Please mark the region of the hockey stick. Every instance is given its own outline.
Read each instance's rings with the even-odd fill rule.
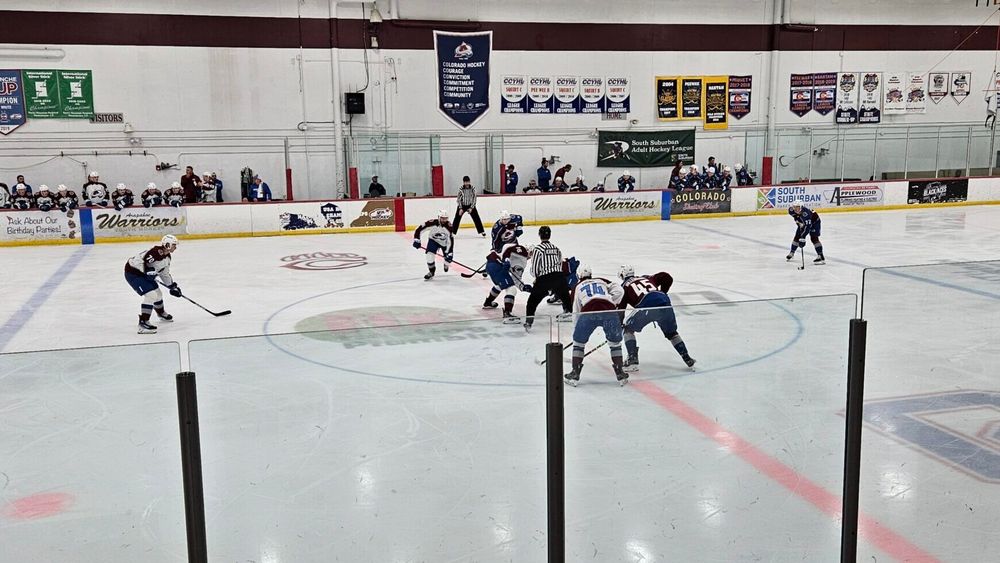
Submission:
[[[538,365],[544,365],[547,363],[547,359],[545,360],[540,360],[536,358],[534,362]],[[570,342],[563,346],[562,350],[566,351],[565,350],[572,346],[573,342]]]
[[[798,270],[804,270],[805,266],[805,260],[804,256],[805,252],[805,248],[804,245],[798,250],[800,250],[801,262],[801,266],[798,267]]]
[[[468,273],[463,273],[459,275],[464,278],[471,278],[478,274],[483,273],[483,269],[485,268],[486,264],[485,262],[484,264],[477,269]]]
[[[201,305],[185,295],[182,294],[181,297],[200,308],[207,312],[215,317],[219,317],[224,316],[231,314],[232,310],[227,310],[220,312],[214,312]],[[170,288],[161,282],[157,282],[162,286],[169,289]]]
[[[480,273],[479,271],[472,268],[462,263],[452,259],[450,263],[460,266],[474,273],[472,274]],[[420,248],[424,250],[425,252],[429,252],[426,247],[421,246]],[[470,277],[472,276],[467,276]],[[464,274],[463,275],[464,278]]]
[[[596,346],[592,349],[584,354],[583,357],[584,358],[588,356],[594,352],[608,344],[606,339],[604,342]],[[539,365],[544,365],[546,362],[546,360],[538,360],[536,357],[536,363]],[[564,351],[565,350],[572,346],[573,342],[571,342],[562,347]]]

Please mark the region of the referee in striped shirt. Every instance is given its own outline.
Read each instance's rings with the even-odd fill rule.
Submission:
[[[549,226],[542,226],[539,230],[540,244],[534,247],[531,253],[532,265],[532,273],[535,279],[529,297],[526,308],[526,319],[524,325],[526,330],[531,328],[535,312],[540,302],[551,292],[562,301],[564,313],[571,313],[571,299],[566,274],[563,269],[563,261],[560,249],[550,242],[551,230]]]
[[[452,224],[452,230],[453,234],[457,234],[462,217],[465,213],[469,213],[479,234],[485,237],[485,231],[476,206],[477,196],[474,188],[471,184],[469,176],[463,176],[463,184],[456,199],[457,207],[455,218]]]

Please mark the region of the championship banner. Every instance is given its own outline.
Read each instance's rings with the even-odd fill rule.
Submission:
[[[906,95],[906,100],[905,104],[907,113],[926,113],[926,108],[927,87],[923,73],[909,73]]]
[[[14,211],[0,210],[0,242],[53,240],[64,239],[80,240],[80,221],[76,211],[72,210],[66,213],[57,210],[48,212],[38,211]]]
[[[556,77],[555,82],[554,103],[555,113],[559,114],[574,113],[579,113],[579,81],[578,77]]]
[[[94,113],[93,86],[92,72],[88,70],[83,71],[75,70],[58,70],[58,85],[61,110],[61,118],[79,118],[88,119],[92,117]]]
[[[468,129],[481,119],[489,110],[490,70],[489,65],[492,43],[492,32],[462,33],[445,32],[433,31],[437,66],[438,98],[438,109],[448,119],[462,129]]]
[[[542,77],[532,76],[528,78],[528,113],[537,114],[547,114],[552,113],[554,100],[553,93],[553,86],[554,80],[550,77]]]
[[[646,132],[626,131],[599,131],[597,167],[669,167],[678,162],[695,162],[695,129],[685,129],[683,130],[666,130]]]
[[[678,92],[678,77],[656,76],[655,82],[657,105],[657,120],[664,121],[679,119],[679,114],[678,103],[679,99]]]
[[[7,135],[22,125],[26,122],[26,115],[21,78],[21,72],[17,70],[0,70],[0,134]]]
[[[683,214],[726,213],[731,212],[732,196],[732,189],[720,189],[682,190],[674,192],[671,199],[670,208],[671,215]]]
[[[963,202],[967,200],[968,194],[968,179],[951,179],[949,180],[933,180],[913,181],[909,182],[907,204],[913,204],[955,202]]]
[[[593,194],[591,204],[591,218],[615,218],[651,216],[661,218],[662,193],[658,191],[652,191],[638,192],[634,191],[625,193],[618,193],[610,192]]]
[[[928,95],[932,101],[936,104],[948,94],[948,83],[949,73],[930,73],[928,81]]]
[[[858,73],[841,73],[838,75],[836,100],[837,110],[835,116],[835,122],[839,124],[849,124],[858,122],[858,94],[859,90],[858,85]]]
[[[752,76],[748,75],[746,76],[730,76],[728,82],[728,113],[735,119],[741,119],[750,113],[751,107]]]
[[[906,103],[904,93],[904,84],[906,81],[906,73],[885,73],[885,94],[883,100],[883,113],[887,115],[897,115],[906,113]]]
[[[836,108],[836,91],[838,86],[837,77],[837,73],[815,73],[813,76],[813,109],[818,113],[825,116]]]
[[[62,108],[59,96],[59,78],[56,70],[22,70],[25,89],[25,101],[28,117],[35,118],[57,118],[62,117]]]
[[[873,206],[882,205],[884,201],[884,184],[879,182],[874,183],[852,184],[839,185],[835,184],[813,184],[797,185],[793,184],[761,188],[757,188],[757,209],[788,209],[795,200],[801,200],[806,207],[815,208],[822,208],[856,206]]]
[[[605,83],[603,77],[582,77],[580,81],[580,113],[605,113]]]
[[[605,113],[630,113],[630,87],[629,78],[625,77],[608,77],[606,80],[606,102]]]
[[[707,130],[716,130],[728,128],[727,108],[728,96],[727,90],[728,86],[728,76],[714,76],[712,77],[704,77],[704,92],[705,98],[704,109],[705,107],[703,128]]]
[[[518,76],[506,75],[502,77],[501,113],[520,113],[522,114],[527,112],[527,82],[525,76]]]
[[[951,95],[957,104],[961,104],[968,95],[970,90],[971,78],[971,72],[953,72],[951,75],[950,88],[951,86]]]
[[[702,119],[704,114],[703,104],[704,100],[703,93],[703,83],[701,77],[686,77],[681,79],[681,119]]]
[[[882,77],[881,73],[863,73],[860,94],[859,115],[858,119],[859,123],[877,123],[881,122],[882,85]]]
[[[790,111],[801,118],[812,110],[813,104],[812,96],[813,92],[813,74],[791,74],[790,83]]]
[[[100,208],[84,209],[82,213],[91,213],[95,240],[111,238],[144,237],[159,237],[166,234],[182,235],[186,234],[187,220],[185,208],[165,207],[132,207],[120,210]]]

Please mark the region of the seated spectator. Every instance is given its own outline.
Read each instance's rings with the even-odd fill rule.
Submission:
[[[56,198],[55,198],[57,206],[64,212],[68,212],[79,207],[79,200],[77,195],[74,191],[70,190],[64,184],[60,184],[57,189]]]
[[[184,203],[196,203],[200,194],[202,181],[193,171],[193,166],[187,166],[185,173],[180,180],[180,185],[184,190],[185,196]]]
[[[687,189],[700,189],[703,187],[702,176],[697,165],[691,165],[688,172],[685,185]]]
[[[20,183],[15,186],[15,190],[13,194],[11,194],[11,208],[17,210],[27,210],[32,208],[34,203],[33,198],[30,193],[28,193],[26,185]]]
[[[753,186],[753,179],[747,170],[740,163],[736,163],[734,167],[736,172],[736,178],[738,186]]]
[[[568,186],[564,181],[562,177],[557,176],[554,181],[551,191],[556,192],[565,192],[568,190]]]
[[[378,180],[378,176],[376,175],[371,177],[371,182],[368,189],[368,196],[372,198],[385,197],[387,192],[385,188]]]
[[[174,182],[172,183],[170,188],[164,192],[164,200],[166,204],[175,207],[180,207],[186,200],[186,193],[180,182]]]
[[[216,202],[224,202],[223,195],[223,181],[217,177],[217,173],[212,171],[211,176],[211,182],[215,185],[216,191]]]
[[[0,182],[0,209],[6,209],[10,207],[10,191],[8,186],[4,183]]]
[[[92,170],[88,175],[88,180],[83,186],[81,191],[86,205],[90,207],[97,205],[107,207],[107,198],[109,191],[107,185],[100,181],[98,172]],[[91,197],[92,190],[97,192],[97,197]],[[105,203],[100,204],[101,200]]]
[[[551,177],[551,172],[548,167],[549,163],[547,159],[543,158],[541,162],[541,166],[536,170],[538,188],[543,192],[548,192],[550,188]]]
[[[618,184],[618,190],[621,192],[629,192],[635,190],[635,179],[630,174],[629,170],[624,170],[622,176],[619,177],[617,182]]]
[[[584,182],[585,179],[583,175],[578,175],[574,183],[569,186],[569,192],[586,191],[590,190]]]
[[[34,203],[36,208],[42,211],[46,212],[50,211],[56,207],[55,195],[49,189],[47,185],[43,184],[39,186],[38,194],[36,194]]]
[[[727,189],[730,187],[733,180],[732,171],[728,165],[723,167],[722,174],[717,182],[719,189]]]
[[[163,201],[163,195],[154,182],[150,182],[140,196],[141,201],[144,207],[149,208],[160,205]]]
[[[110,198],[113,205],[116,210],[120,211],[126,207],[131,207],[134,203],[134,193],[123,183],[119,183],[111,194]]]
[[[564,184],[565,182],[565,177],[568,172],[572,169],[572,165],[567,163],[566,165],[558,169],[555,174],[554,178],[559,178],[563,179]]]
[[[216,203],[216,186],[211,177],[211,172],[204,172],[202,175],[202,182],[201,182],[198,194],[198,201],[201,203]]]
[[[32,190],[32,186],[26,183],[24,175],[18,175],[16,180],[15,185],[20,184],[24,185],[29,195],[32,195],[33,191]]]
[[[506,173],[504,189],[504,193],[511,194],[515,194],[517,191],[517,186],[519,179],[518,175],[513,164],[509,164],[506,170]]]
[[[269,187],[259,176],[255,176],[253,185],[251,185],[248,191],[248,199],[250,202],[265,201],[271,201],[273,200],[271,191]]]
[[[688,170],[686,167],[680,167],[679,169],[675,167],[677,171],[677,175],[670,178],[670,188],[677,191],[687,188],[686,181]]]
[[[541,192],[542,191],[540,187],[537,183],[535,179],[530,179],[528,185],[523,190],[524,193],[529,193],[535,191]]]

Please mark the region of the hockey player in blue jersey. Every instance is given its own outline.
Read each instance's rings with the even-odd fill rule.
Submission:
[[[506,291],[504,298],[503,317],[505,324],[513,324],[521,321],[512,314],[516,294],[518,290],[531,293],[531,286],[523,282],[524,271],[527,266],[529,254],[528,249],[516,242],[508,244],[499,252],[493,250],[487,258],[486,269],[494,285],[483,304],[483,309],[490,309],[498,307],[496,300],[500,293]]]
[[[791,247],[785,260],[792,261],[797,248],[804,250],[806,241],[805,236],[809,235],[817,256],[813,263],[817,265],[826,264],[822,244],[820,240],[821,228],[820,216],[814,211],[804,206],[802,200],[795,200],[787,211],[794,220],[797,227]]]
[[[634,310],[624,323],[624,341],[628,356],[625,365],[625,371],[634,371],[638,369],[638,348],[635,334],[642,331],[644,327],[653,322],[657,323],[664,336],[668,339],[688,367],[693,367],[696,362],[689,354],[686,346],[678,332],[676,318],[667,293],[674,280],[667,272],[659,272],[650,276],[636,276],[632,265],[622,265],[619,273],[624,293],[619,307],[624,311],[630,304]]]
[[[523,221],[522,216],[515,214],[511,214],[505,210],[500,212],[499,218],[493,226],[491,231],[492,251],[499,253],[509,244],[516,244],[519,236],[523,234]]]

